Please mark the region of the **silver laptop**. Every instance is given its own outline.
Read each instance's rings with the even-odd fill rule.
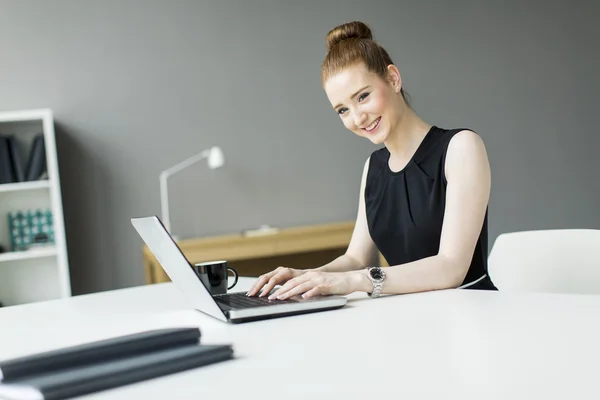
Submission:
[[[193,308],[225,322],[238,323],[335,309],[343,307],[348,302],[344,296],[320,296],[309,299],[303,299],[300,295],[284,300],[269,300],[265,297],[246,296],[246,292],[234,292],[221,295],[212,295],[197,276],[190,263],[157,216],[131,218],[132,224],[171,280],[183,294]]]

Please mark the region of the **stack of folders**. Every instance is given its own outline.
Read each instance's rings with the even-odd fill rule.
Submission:
[[[23,159],[16,137],[13,135],[0,134],[0,184],[28,181],[35,181],[41,179],[47,171],[44,134],[38,133],[34,138],[29,152],[29,156],[27,160]],[[27,161],[25,165],[24,161]]]
[[[108,339],[9,360],[0,361],[0,399],[30,400],[45,400],[66,399],[122,386],[231,359],[233,355],[232,346],[226,344],[206,345],[200,344],[200,330],[196,328],[174,328],[148,331]]]

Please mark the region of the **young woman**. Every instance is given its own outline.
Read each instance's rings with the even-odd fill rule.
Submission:
[[[364,164],[356,224],[346,253],[327,264],[314,269],[304,270],[282,267],[260,276],[248,292],[249,296],[266,296],[278,285],[282,285],[268,297],[284,299],[296,295],[307,297],[332,294],[343,295],[358,291],[365,292],[374,297],[384,294],[399,294],[453,288],[463,288],[496,290],[487,272],[487,211],[491,185],[490,168],[484,144],[479,135],[469,129],[444,129],[423,121],[408,104],[399,71],[386,51],[374,41],[369,27],[361,22],[350,22],[332,29],[326,37],[328,53],[322,65],[322,83],[330,103],[347,129],[357,135],[383,147],[373,152]],[[379,250],[390,266],[383,268],[375,267]]]

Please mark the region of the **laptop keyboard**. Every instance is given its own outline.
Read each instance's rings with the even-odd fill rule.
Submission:
[[[220,307],[227,310],[234,309],[240,309],[284,304],[295,303],[298,301],[294,299],[278,300],[270,300],[266,297],[247,296],[245,292],[241,292],[237,293],[232,293],[224,295],[217,295],[213,297]]]

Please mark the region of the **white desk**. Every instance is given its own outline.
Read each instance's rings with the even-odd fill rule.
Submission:
[[[351,296],[347,307],[340,310],[234,325],[226,324],[188,308],[180,294],[170,282],[54,301],[0,309],[0,358],[4,359],[146,329],[174,326],[200,326],[204,343],[233,343],[236,355],[234,360],[87,396],[86,399],[214,399],[225,398],[248,399],[267,398],[290,399],[384,399],[600,399],[600,385],[597,380],[600,360],[600,296],[558,295],[511,295],[499,292],[457,290],[388,297],[372,300],[361,294]],[[250,286],[250,280],[241,279],[237,289],[244,290]]]

